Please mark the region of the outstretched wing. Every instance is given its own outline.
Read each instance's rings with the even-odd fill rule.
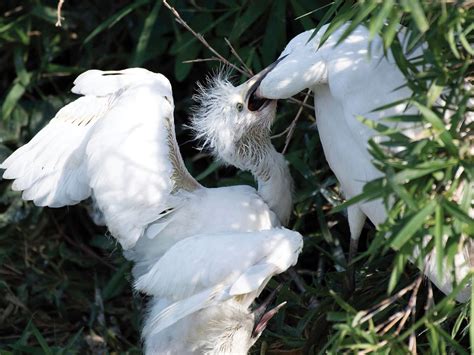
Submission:
[[[302,248],[302,238],[300,234],[286,229],[273,229],[265,231],[194,236],[183,240],[175,244],[153,267],[149,272],[138,279],[135,285],[136,289],[146,292],[158,298],[162,297],[176,302],[164,309],[151,314],[147,322],[147,330],[156,333],[186,316],[202,309],[225,301],[232,297],[240,296],[247,307],[259,293],[273,275],[283,272],[296,263],[299,254]]]
[[[12,185],[13,190],[22,191],[24,200],[32,200],[36,205],[41,206],[59,207],[76,204],[90,196],[91,191],[88,181],[84,156],[90,130],[97,121],[107,110],[111,101],[109,97],[98,97],[84,96],[62,108],[50,122],[27,144],[18,149],[0,165],[1,169],[6,169],[2,177],[6,179],[15,179]]]
[[[177,145],[174,132],[173,111],[174,107],[170,82],[162,75],[138,68],[119,71],[108,71],[90,70],[80,75],[74,82],[73,92],[84,96],[62,108],[51,122],[28,143],[12,154],[1,166],[5,171],[3,178],[14,179],[13,189],[23,191],[23,197],[41,206],[59,207],[76,203],[90,196],[91,190],[111,232],[119,241],[125,249],[132,247],[138,238],[143,235],[148,227],[182,203],[186,191],[191,191],[199,186],[184,167]]]

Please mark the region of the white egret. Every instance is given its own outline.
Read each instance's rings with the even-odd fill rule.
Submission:
[[[337,178],[346,197],[351,198],[361,193],[365,183],[380,177],[382,173],[373,166],[371,156],[367,149],[367,141],[376,133],[358,120],[355,116],[360,115],[377,122],[387,116],[413,113],[413,108],[406,110],[406,104],[401,104],[379,111],[374,110],[387,104],[411,97],[412,91],[405,85],[406,79],[398,68],[390,51],[386,57],[383,52],[383,43],[381,37],[376,37],[369,43],[369,30],[363,26],[358,26],[341,44],[335,45],[347,26],[346,24],[332,34],[323,45],[319,47],[321,38],[327,28],[326,24],[310,41],[313,31],[307,31],[298,35],[290,41],[280,56],[279,62],[262,81],[257,91],[257,96],[272,99],[282,99],[290,97],[307,88],[313,90],[317,126],[324,152],[329,165]],[[359,203],[348,208],[348,217],[351,239],[349,258],[353,258],[366,217],[370,219],[376,226],[385,221],[387,214],[381,200]],[[452,275],[448,270],[442,279],[437,274],[434,257],[427,259],[425,274],[445,293],[450,293],[453,285]],[[456,278],[459,283],[470,270],[470,257],[464,250],[455,256]],[[412,137],[416,136],[419,127],[409,124],[399,125],[405,134]],[[467,301],[471,291],[467,289],[457,295],[458,300]],[[421,55],[421,48],[412,55]],[[384,121],[385,126],[391,124]]]
[[[174,344],[166,341],[171,335],[179,337],[184,349],[208,349],[211,335],[223,347],[248,350],[259,334],[238,320],[242,318],[259,321],[248,308],[272,276],[284,271],[296,262],[302,243],[300,234],[281,228],[281,221],[287,221],[291,208],[290,176],[284,160],[271,146],[265,146],[265,156],[274,157],[270,165],[265,159],[250,160],[245,167],[251,170],[259,181],[258,191],[248,186],[236,186],[221,188],[204,188],[186,170],[175,138],[173,112],[174,108],[171,85],[163,75],[137,68],[118,71],[88,70],[76,79],[72,91],[83,96],[62,108],[52,120],[27,144],[15,151],[1,166],[5,171],[2,177],[15,180],[11,188],[23,192],[23,198],[41,206],[59,207],[76,204],[92,195],[111,233],[123,247],[125,255],[136,262],[133,273],[136,281],[136,289],[152,295],[150,315],[146,318],[144,332],[147,353],[155,353],[158,341],[161,353],[173,353]],[[208,135],[223,144],[220,148],[240,166],[248,153],[241,142],[257,146],[260,142],[245,138],[247,133],[267,130],[274,117],[276,102],[260,99],[253,112],[248,109],[249,90],[254,90],[257,83],[252,81],[235,88],[226,117],[209,116],[209,122],[219,126],[219,130]],[[201,321],[208,324],[209,333],[198,324],[192,322]],[[231,323],[235,319],[231,337],[227,327]],[[198,121],[205,125],[204,116]],[[283,195],[286,203],[280,203]],[[203,329],[198,335],[196,329]]]

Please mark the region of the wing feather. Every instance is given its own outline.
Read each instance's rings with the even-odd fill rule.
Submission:
[[[111,232],[119,241],[125,249],[132,247],[151,223],[158,223],[166,215],[165,211],[172,211],[182,205],[188,193],[201,186],[188,174],[180,155],[174,132],[172,91],[169,81],[162,75],[138,68],[133,68],[119,71],[90,70],[78,76],[72,91],[83,96],[63,107],[50,122],[27,144],[15,151],[0,167],[5,170],[2,178],[15,180],[12,186],[14,190],[23,191],[23,198],[41,206],[59,207],[75,204],[89,197],[93,191],[98,205]],[[149,234],[160,229],[152,227]]]
[[[194,312],[227,300],[234,296],[243,295],[248,295],[250,299],[245,298],[249,305],[273,275],[283,272],[296,263],[299,254],[302,248],[302,238],[300,234],[286,229],[281,228],[264,231],[241,233],[234,233],[193,236],[180,241],[170,248],[162,258],[151,268],[149,272],[137,279],[135,286],[137,290],[144,291],[158,298],[164,298],[174,301],[171,305],[151,316],[147,322],[147,327],[155,333],[169,326],[180,319]]]
[[[109,99],[86,96],[78,99],[63,107],[57,114],[30,142],[19,149],[6,159],[0,167],[5,170],[2,178],[9,179],[15,179],[11,187],[17,191],[23,191],[23,199],[32,200],[39,206],[59,207],[76,204],[90,196],[90,187],[88,187],[85,165],[85,149],[88,139],[88,134],[95,123],[107,109],[109,105]]]
[[[265,263],[273,264],[279,272],[286,269],[296,262],[302,243],[301,234],[282,228],[263,231],[204,235],[198,235],[181,240],[165,253],[146,274],[137,279],[135,288],[152,295],[158,295],[173,300],[185,298],[204,289],[221,284],[232,285],[243,275],[254,266]],[[193,255],[193,258],[186,258],[185,255]],[[175,262],[182,259],[180,263]]]

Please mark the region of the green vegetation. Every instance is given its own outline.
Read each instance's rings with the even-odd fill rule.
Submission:
[[[474,232],[473,223],[468,214],[473,198],[472,122],[465,121],[471,89],[464,84],[473,76],[474,12],[472,2],[373,1],[258,0],[219,0],[195,2],[179,1],[172,3],[187,23],[220,54],[239,66],[224,38],[228,39],[247,66],[256,72],[274,61],[289,39],[302,31],[332,21],[331,30],[348,20],[367,23],[372,33],[381,33],[387,48],[391,48],[415,95],[408,100],[420,109],[420,115],[393,117],[397,121],[418,120],[429,126],[422,138],[414,142],[400,133],[374,127],[389,139],[383,144],[400,148],[394,154],[371,141],[373,160],[387,177],[369,184],[363,198],[393,198],[395,202],[387,222],[378,230],[366,225],[355,266],[357,290],[348,296],[345,285],[349,233],[338,185],[325,161],[314,124],[314,112],[306,108],[297,121],[286,154],[295,182],[295,207],[290,226],[305,235],[305,248],[296,270],[301,278],[299,288],[287,274],[270,282],[269,289],[284,283],[279,299],[289,301],[264,334],[255,352],[277,353],[329,352],[426,353],[468,353],[474,338],[470,304],[459,304],[439,292],[406,260],[415,246],[420,245],[427,230],[433,236],[418,261],[432,248],[437,249],[439,269],[444,258],[450,264],[456,251]],[[65,104],[75,98],[69,91],[76,75],[89,68],[112,69],[140,66],[165,74],[172,82],[176,107],[177,136],[188,170],[206,186],[254,184],[250,174],[217,165],[191,142],[190,132],[184,129],[196,83],[222,64],[218,61],[182,62],[215,56],[178,22],[160,0],[118,1],[69,1],[64,2],[62,27],[56,27],[56,0],[2,1],[0,24],[0,98],[0,161],[31,138]],[[0,353],[140,353],[139,332],[145,298],[130,291],[130,266],[106,230],[94,225],[87,214],[87,204],[61,209],[41,209],[21,200],[20,194],[11,191],[8,181],[0,181]],[[281,103],[272,141],[281,152],[287,139],[286,129],[294,119],[299,106],[291,102]],[[406,59],[395,36],[400,22],[411,30],[409,49],[427,42],[423,58]],[[236,73],[235,82],[244,81],[246,76]],[[440,95],[446,104],[434,104]],[[446,119],[448,108],[455,113]]]

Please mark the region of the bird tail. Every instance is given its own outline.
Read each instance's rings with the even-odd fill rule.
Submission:
[[[223,286],[218,286],[220,287],[209,288],[183,300],[178,301],[170,305],[164,309],[160,307],[153,308],[145,324],[143,331],[144,337],[150,336],[158,333],[187,316],[205,308],[212,306],[221,300],[224,294]]]

